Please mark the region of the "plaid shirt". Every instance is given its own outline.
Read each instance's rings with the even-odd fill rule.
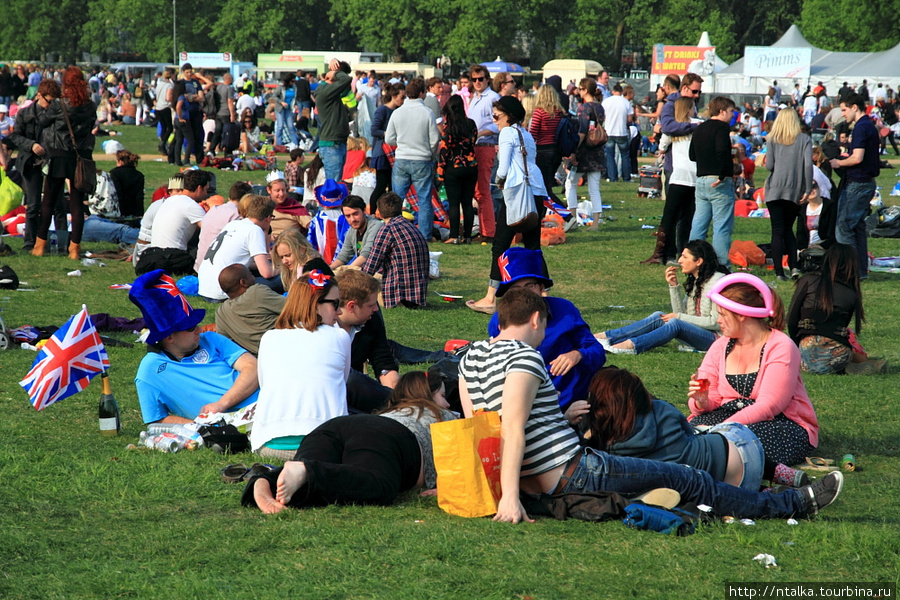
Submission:
[[[449,227],[449,216],[441,201],[437,188],[432,185],[431,194],[431,198],[434,209],[434,214],[435,224],[440,227]],[[410,206],[414,212],[418,213],[418,207],[419,197],[414,185],[411,185],[406,195],[405,200]],[[392,168],[394,165],[396,147],[388,144],[384,142],[383,149],[386,157]]]
[[[427,242],[414,224],[399,216],[389,220],[377,233],[370,253],[363,267],[363,271],[373,275],[380,270],[383,274],[382,288],[385,306],[390,309],[404,300],[420,306],[425,306],[429,273],[429,252]]]

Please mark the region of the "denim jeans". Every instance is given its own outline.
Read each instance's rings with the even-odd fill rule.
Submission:
[[[347,379],[347,404],[351,413],[370,413],[385,406],[391,394],[392,390],[382,384],[377,380],[358,371],[351,369]]]
[[[736,449],[743,465],[743,476],[739,487],[743,489],[755,492],[759,490],[763,476],[765,460],[765,453],[762,445],[757,436],[744,424],[733,422],[725,422],[717,425],[708,430],[706,436],[715,433],[720,435],[730,442],[732,448]]]
[[[137,243],[138,235],[140,230],[123,224],[113,222],[98,216],[88,216],[84,222],[82,237],[82,241],[93,242],[125,243],[131,245]]]
[[[849,182],[840,195],[838,206],[838,215],[836,231],[836,238],[837,242],[855,247],[858,257],[860,279],[867,278],[868,269],[867,234],[865,221],[870,209],[870,203],[875,191],[876,185],[874,181],[865,183]]]
[[[631,182],[631,169],[629,149],[629,140],[628,136],[609,136],[606,146],[606,156],[607,172],[609,181],[614,182],[618,180],[617,159],[618,154],[621,165],[621,174],[624,182]]]
[[[711,185],[718,180],[718,176],[702,176],[697,179],[695,195],[695,211],[690,236],[690,240],[699,239],[706,240],[707,230],[711,220],[713,225],[713,236],[712,245],[716,252],[719,263],[726,267],[730,265],[728,256],[731,244],[731,239],[734,223],[734,206],[735,200],[733,179],[727,178],[715,187]]]
[[[716,339],[715,333],[679,319],[671,319],[667,323],[662,320],[663,312],[656,312],[646,318],[636,322],[614,330],[607,331],[606,334],[610,344],[616,344],[629,339],[633,342],[636,355],[667,343],[676,338],[682,341],[698,350],[706,351]]]
[[[431,192],[434,180],[434,162],[404,159],[396,159],[392,173],[392,190],[401,197],[405,197],[411,185],[415,187],[419,201],[417,221],[418,229],[426,240],[432,240],[433,233],[434,210],[431,199]]]
[[[274,130],[275,136],[275,141],[276,145],[287,145],[287,143],[298,144],[298,139],[294,124],[293,115],[290,111],[284,108],[281,112],[276,112],[276,122]]]
[[[343,170],[346,159],[347,147],[345,143],[342,143],[329,146],[319,146],[318,153],[322,160],[326,178],[339,182],[342,180]]]
[[[785,518],[793,516],[806,516],[811,507],[800,491],[792,489],[780,493],[756,492],[715,481],[709,473],[683,465],[615,455],[587,448],[582,451],[582,456],[571,477],[562,490],[563,493],[609,491],[627,495],[634,495],[661,487],[671,488],[679,492],[683,501],[709,505],[717,515],[729,515],[739,518]]]

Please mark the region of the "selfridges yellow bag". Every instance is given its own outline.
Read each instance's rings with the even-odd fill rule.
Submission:
[[[22,204],[23,196],[23,190],[14,182],[0,168],[0,216],[5,215]]]
[[[451,514],[464,517],[479,517],[495,514],[501,494],[500,477],[500,418],[497,412],[487,411],[478,413],[471,418],[436,423],[431,425],[431,432],[435,466],[437,473],[437,494],[439,507]]]

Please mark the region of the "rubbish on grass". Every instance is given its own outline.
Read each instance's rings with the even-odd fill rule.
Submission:
[[[712,507],[708,505],[702,504],[701,504],[696,507],[701,511],[704,512],[710,512],[712,511]]]
[[[82,276],[82,272],[79,270],[75,270],[67,273],[67,276],[74,277],[78,277]]]
[[[440,297],[446,302],[454,302],[457,300],[462,298],[463,296],[444,293],[439,292],[435,291],[434,293]]]
[[[789,525],[793,526],[798,525],[798,521],[797,520],[793,518],[790,518],[785,522]]]
[[[132,286],[131,284],[113,284],[109,286],[109,289],[118,290],[130,290]]]
[[[769,568],[778,566],[775,559],[773,555],[761,553],[752,558],[757,561],[768,569]]]
[[[856,470],[856,464],[855,457],[851,454],[845,454],[842,459],[841,469],[845,471],[851,472]]]
[[[735,518],[732,516],[723,516],[722,518],[723,522],[727,524],[731,524],[735,522]]]
[[[651,230],[656,228],[655,227],[651,225],[642,225],[641,228],[642,230],[651,229]]]
[[[752,526],[757,525],[755,521],[751,519],[741,519],[740,522],[746,526]]]

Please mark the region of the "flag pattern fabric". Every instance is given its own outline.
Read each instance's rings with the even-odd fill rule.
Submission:
[[[104,346],[86,308],[84,308],[56,331],[39,352],[29,372],[20,383],[28,394],[34,407],[39,411],[56,402],[83,390],[89,383],[91,378],[109,368],[110,362]]]

